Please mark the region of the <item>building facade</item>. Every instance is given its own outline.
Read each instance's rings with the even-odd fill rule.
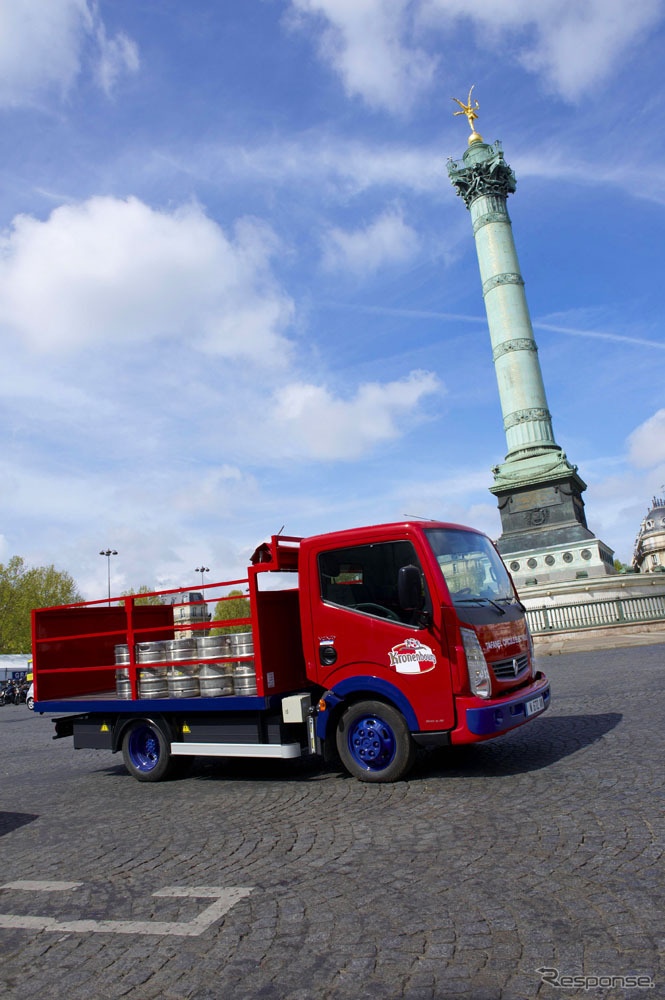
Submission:
[[[650,508],[642,522],[636,539],[632,563],[632,568],[638,572],[642,573],[665,572],[665,497],[653,497]]]

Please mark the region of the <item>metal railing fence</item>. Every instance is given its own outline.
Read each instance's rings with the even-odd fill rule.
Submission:
[[[541,634],[589,628],[665,620],[665,595],[628,597],[556,606],[552,605],[527,609],[527,620],[532,633],[536,635]]]

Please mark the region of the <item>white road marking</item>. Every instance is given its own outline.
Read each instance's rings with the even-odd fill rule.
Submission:
[[[64,891],[76,889],[84,883],[78,882],[46,881],[18,880],[1,885],[0,889],[11,889],[31,891]]]
[[[52,917],[9,914],[0,914],[0,928],[79,933],[107,933],[152,935],[198,936],[227,913],[239,900],[248,896],[254,889],[246,887],[183,887],[173,886],[152,892],[153,897],[177,897],[206,898],[215,900],[189,922],[105,920],[84,919],[80,920],[60,921]],[[32,881],[23,880],[3,884],[0,888],[31,891],[65,891],[77,888],[84,883],[77,882]]]

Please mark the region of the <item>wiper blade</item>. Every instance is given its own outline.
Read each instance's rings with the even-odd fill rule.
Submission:
[[[453,597],[453,603],[458,604],[467,603],[471,602],[481,604],[489,603],[504,616],[506,612],[505,609],[495,601],[486,597],[468,597],[466,598],[460,598],[456,600]]]
[[[523,603],[516,597],[512,597],[508,598],[503,598],[499,599],[504,603],[508,603],[512,606],[518,606],[522,612],[526,613],[527,610]]]

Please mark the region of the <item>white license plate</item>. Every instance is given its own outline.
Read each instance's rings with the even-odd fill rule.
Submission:
[[[544,700],[542,696],[540,696],[526,703],[525,708],[526,716],[529,717],[538,712],[542,711],[544,708]]]

